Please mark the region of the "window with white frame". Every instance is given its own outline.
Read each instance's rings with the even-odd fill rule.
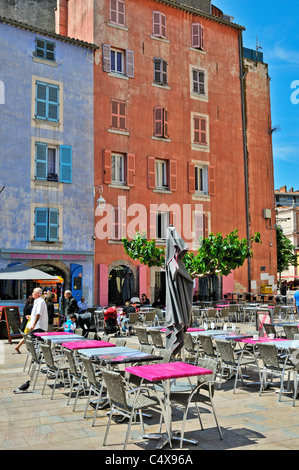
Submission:
[[[134,51],[127,49],[127,50],[115,48],[108,44],[102,44],[103,62],[103,71],[121,76],[125,76],[130,78],[134,78]]]
[[[110,0],[110,21],[120,26],[125,26],[125,4],[124,0]]]
[[[156,188],[159,189],[168,189],[167,167],[167,161],[165,160],[160,160],[156,159],[155,162],[156,183]]]
[[[202,71],[196,69],[192,69],[192,92],[197,94],[200,95],[205,95],[206,93],[205,80],[205,73]]]
[[[167,229],[169,225],[170,221],[170,213],[168,212],[157,212],[156,217],[156,238],[159,239],[166,239]]]
[[[157,11],[153,11],[153,36],[161,38],[166,39],[166,15],[161,12]]]
[[[206,165],[197,165],[197,163],[194,167],[195,177],[195,192],[197,193],[204,194],[208,194],[208,166]]]
[[[111,156],[111,183],[113,184],[117,184],[124,185],[125,183],[125,156],[124,154],[120,154],[112,153]]]
[[[35,176],[36,180],[39,180],[68,183],[72,183],[72,147],[64,145],[57,146],[42,142],[36,142],[35,157]]]
[[[167,62],[161,58],[156,58],[155,56],[154,61],[154,83],[159,85],[166,86],[168,82],[167,71]]]

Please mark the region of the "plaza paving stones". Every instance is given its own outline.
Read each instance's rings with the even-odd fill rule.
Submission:
[[[107,409],[99,411],[95,426],[91,425],[93,414],[92,407],[88,412],[87,419],[83,418],[86,398],[80,397],[76,411],[72,412],[72,403],[67,407],[68,389],[64,390],[62,386],[55,391],[53,400],[50,399],[51,391],[51,380],[45,390],[45,395],[41,394],[45,374],[39,374],[36,390],[32,391],[32,385],[25,393],[13,393],[13,390],[28,380],[28,374],[22,370],[28,353],[24,345],[21,350],[23,354],[15,354],[14,350],[17,340],[11,344],[5,339],[1,339],[0,382],[0,450],[86,450],[117,451],[122,449],[127,426],[127,422],[119,424],[112,423],[107,446],[102,445],[107,422]],[[211,411],[209,407],[201,407],[204,430],[201,430],[194,408],[190,414],[185,428],[185,437],[198,439],[198,445],[185,445],[184,449],[189,451],[208,450],[294,450],[299,449],[299,398],[293,408],[291,395],[283,394],[281,403],[278,402],[277,387],[271,387],[259,396],[259,386],[242,387],[240,381],[234,395],[233,392],[234,379],[224,382],[220,389],[216,388],[215,404],[224,439],[220,440]],[[142,439],[140,424],[134,424],[126,451],[155,450],[157,441]],[[153,412],[152,419],[144,421],[148,432],[157,432],[159,428],[159,416]],[[181,429],[182,414],[175,410],[173,414],[173,429]],[[139,344],[136,336],[127,337],[127,346],[136,348]],[[173,450],[179,449],[178,443],[174,443]]]

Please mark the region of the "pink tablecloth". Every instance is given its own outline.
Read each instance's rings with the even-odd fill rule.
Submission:
[[[43,336],[62,335],[71,335],[74,333],[66,332],[62,331],[64,332],[46,332],[38,333],[34,333],[34,335],[39,337]]]
[[[285,338],[277,338],[271,339],[268,337],[260,337],[259,339],[255,340],[252,338],[248,338],[237,340],[245,343],[253,344],[260,343],[272,342],[281,341],[285,341]]]
[[[151,364],[142,366],[138,366],[128,367],[124,369],[131,374],[144,378],[150,381],[157,381],[171,379],[204,375],[209,375],[213,373],[211,370],[185,363],[181,362],[170,362],[172,363]]]
[[[115,344],[108,342],[104,341],[92,340],[89,340],[85,341],[77,341],[61,343],[63,344],[61,345],[68,349],[72,350],[85,349],[97,348],[110,347],[115,347]]]

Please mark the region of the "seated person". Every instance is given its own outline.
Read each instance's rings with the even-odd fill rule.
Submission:
[[[162,302],[159,296],[158,298],[156,298],[152,305],[152,307],[157,308],[163,309],[165,305]]]
[[[104,313],[104,330],[105,334],[110,334],[119,332],[119,328],[117,320],[117,311],[115,306],[110,306],[112,307],[107,308],[105,312]]]
[[[146,294],[142,294],[141,302],[142,306],[150,305],[150,301],[147,297]]]
[[[94,317],[91,312],[86,312],[84,313],[78,314],[74,314],[71,316],[71,320],[80,328],[82,329],[82,336],[87,336],[89,332],[96,332],[96,327],[94,319]]]
[[[84,312],[88,309],[86,299],[85,301],[85,297],[81,297],[80,301],[78,302],[79,312],[79,313],[83,313]]]
[[[122,332],[125,333],[128,331],[129,315],[129,313],[135,313],[136,311],[135,307],[128,301],[126,301],[125,307],[123,307],[121,315],[121,324]]]
[[[138,308],[139,307],[141,302],[140,303],[140,298],[139,298],[137,293],[134,293],[133,297],[130,300],[131,304],[135,304]]]

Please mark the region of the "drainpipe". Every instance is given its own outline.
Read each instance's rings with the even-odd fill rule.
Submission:
[[[250,233],[249,222],[249,199],[248,182],[247,149],[246,126],[245,106],[244,85],[243,80],[245,79],[245,75],[243,75],[243,49],[242,32],[240,32],[239,37],[239,51],[240,73],[241,95],[242,117],[243,144],[244,169],[245,185],[245,193],[246,215],[246,231],[247,235],[248,245],[249,246]],[[248,292],[251,292],[251,261],[249,256],[248,260]]]

